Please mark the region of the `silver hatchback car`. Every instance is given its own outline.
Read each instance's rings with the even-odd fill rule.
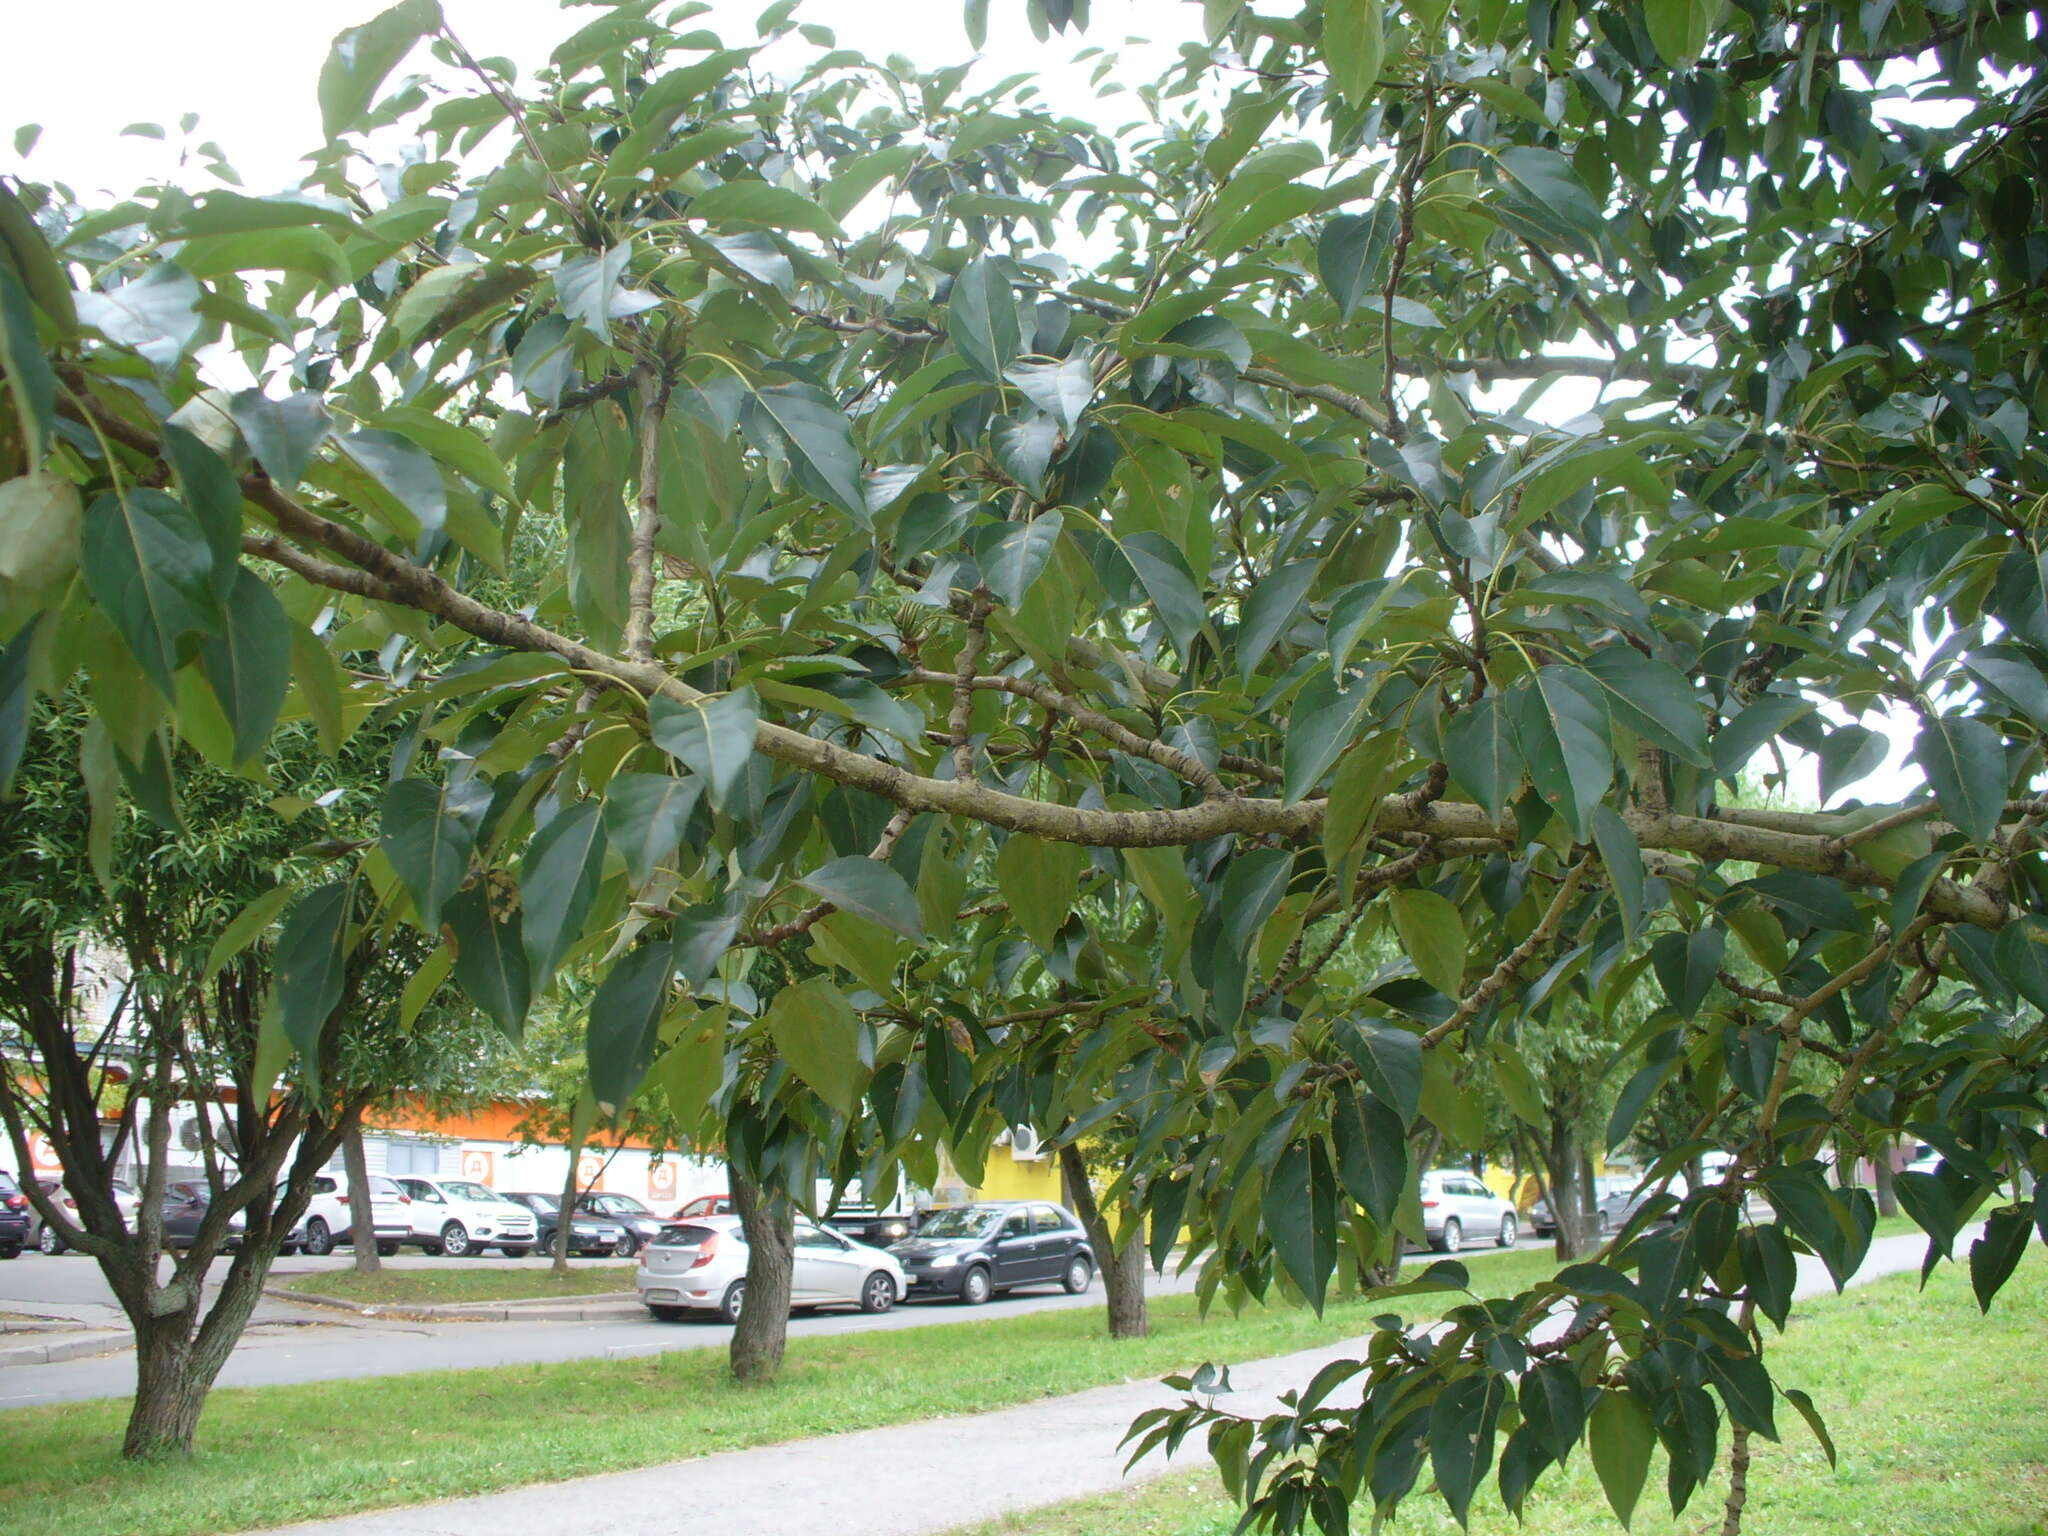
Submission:
[[[740,1217],[726,1214],[667,1225],[641,1253],[637,1285],[639,1298],[656,1320],[676,1321],[692,1310],[715,1311],[724,1321],[736,1323],[744,1306],[748,1250]],[[827,1229],[800,1220],[796,1225],[790,1300],[793,1306],[851,1305],[871,1314],[889,1311],[909,1287],[901,1263],[889,1253],[852,1241]]]
[[[1514,1204],[1490,1190],[1478,1177],[1461,1169],[1427,1171],[1420,1179],[1420,1199],[1426,1236],[1431,1245],[1442,1252],[1455,1253],[1469,1243],[1492,1242],[1503,1248],[1513,1247],[1518,1235],[1518,1220]]]

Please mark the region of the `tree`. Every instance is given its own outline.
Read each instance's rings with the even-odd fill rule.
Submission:
[[[975,1005],[990,989],[1142,978],[1099,1010],[1071,1065],[1136,1126],[1150,1218],[1191,1230],[1205,1298],[1291,1289],[1319,1302],[1343,1250],[1370,1264],[1416,1233],[1413,1144],[1461,1143],[1477,1086],[1512,1070],[1516,1024],[1582,1008],[1604,1023],[1645,978],[1659,1003],[1622,1047],[1613,1138],[1675,1077],[1717,1110],[1655,1166],[1649,1211],[1582,1265],[1420,1352],[1389,1327],[1355,1368],[1367,1406],[1249,1423],[1193,1405],[1146,1435],[1204,1426],[1259,1523],[1341,1529],[1354,1497],[1391,1509],[1430,1469],[1459,1517],[1496,1460],[1510,1507],[1585,1437],[1624,1516],[1661,1439],[1676,1507],[1709,1475],[1725,1413],[1733,1467],[1776,1425],[1766,1322],[1782,1326],[1795,1241],[1844,1277],[1869,1241],[1869,1197],[1828,1186],[1815,1152],[1841,1131],[1934,1139],[1945,1165],[1898,1185],[1940,1254],[1983,1212],[1971,1273],[1987,1306],[2041,1213],[2022,1176],[2044,1159],[2039,775],[2048,615],[2038,550],[2041,120],[2032,13],[2002,0],[1880,11],[1454,3],[1395,17],[1370,0],[1322,0],[1284,18],[1222,0],[1167,77],[1128,91],[1126,134],[1040,111],[1027,74],[990,89],[833,49],[789,78],[643,4],[612,8],[569,36],[530,82],[467,50],[428,0],[408,0],[345,36],[320,79],[327,138],[305,186],[272,198],[156,187],[111,210],[25,184],[5,206],[12,585],[0,721],[69,679],[82,627],[110,627],[145,686],[96,702],[124,740],[140,707],[202,735],[212,707],[260,737],[275,711],[218,658],[241,635],[307,715],[330,714],[336,652],[377,644],[356,686],[476,772],[439,789],[398,754],[379,910],[435,938],[467,995],[514,1032],[568,958],[603,972],[586,1047],[597,1101],[616,1108],[652,1073],[719,1118],[739,1176],[801,1204],[843,1156],[972,1168],[1006,1122],[1065,1123],[1034,1032]],[[1816,759],[1827,812],[1756,811],[1721,798],[1761,753]],[[1740,1105],[1751,1128],[1718,1185],[1668,1194],[1705,1132]],[[1925,784],[1897,805],[1844,801],[1903,727]],[[1732,946],[1774,978],[1760,1029],[1712,992]],[[260,381],[229,397],[202,389],[190,351],[221,335]],[[506,597],[507,546],[534,538],[552,553],[547,580]],[[1894,113],[1893,74],[1955,110],[1928,123]],[[1029,0],[1042,31],[1086,26],[1084,4]],[[1130,920],[1102,939],[1076,911],[1083,888]],[[1463,1273],[1437,1264],[1397,1293],[1457,1292]],[[219,598],[230,581],[268,615],[251,627]],[[1400,960],[1360,976],[1345,961],[1392,941]],[[796,47],[787,8],[760,35]]]

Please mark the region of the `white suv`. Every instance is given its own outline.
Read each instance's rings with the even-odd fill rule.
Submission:
[[[303,1252],[316,1257],[330,1253],[336,1246],[353,1243],[354,1220],[345,1179],[332,1175],[317,1175],[303,1222]],[[413,1240],[409,1201],[391,1177],[369,1175],[373,1226],[378,1253],[387,1257],[396,1253],[401,1242]]]
[[[451,1256],[480,1255],[490,1247],[498,1247],[507,1257],[521,1257],[532,1251],[536,1241],[536,1224],[532,1210],[473,1181],[406,1177],[397,1181],[401,1190],[410,1197],[410,1241],[419,1242],[426,1252]]]
[[[1420,1197],[1425,1233],[1432,1246],[1446,1253],[1456,1253],[1469,1240],[1476,1243],[1492,1241],[1504,1249],[1515,1245],[1518,1223],[1515,1206],[1489,1189],[1476,1175],[1454,1169],[1426,1172],[1420,1178]]]

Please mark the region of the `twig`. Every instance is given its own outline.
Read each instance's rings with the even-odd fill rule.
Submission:
[[[1591,868],[1595,857],[1590,851],[1580,857],[1561,882],[1548,908],[1532,932],[1459,1002],[1452,1016],[1423,1035],[1420,1046],[1427,1051],[1469,1024],[1482,1008],[1500,993],[1537,951],[1555,937],[1571,904]]]
[[[949,739],[956,778],[965,780],[974,777],[973,755],[969,738],[976,671],[986,647],[988,617],[992,606],[986,586],[978,587],[972,595],[966,634],[957,658],[952,704],[949,716]]]

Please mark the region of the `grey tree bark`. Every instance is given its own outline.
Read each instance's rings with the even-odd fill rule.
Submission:
[[[579,1184],[577,1168],[579,1148],[572,1144],[569,1148],[568,1166],[560,1198],[557,1224],[552,1242],[552,1271],[557,1274],[568,1273],[572,1218],[579,1191]]]
[[[374,1227],[374,1209],[360,1125],[352,1128],[344,1139],[343,1149],[351,1219],[351,1239],[355,1271],[364,1274],[377,1274],[381,1268]]]
[[[779,1371],[785,1353],[794,1260],[794,1211],[786,1193],[766,1190],[736,1169],[731,1170],[731,1189],[736,1212],[740,1216],[749,1251],[742,1310],[730,1344],[729,1361],[732,1376],[741,1383],[771,1380]]]
[[[1079,1215],[1088,1234],[1105,1287],[1109,1336],[1120,1339],[1144,1338],[1149,1331],[1145,1273],[1147,1258],[1141,1226],[1134,1212],[1122,1211],[1130,1238],[1119,1253],[1109,1225],[1095,1197],[1082,1156],[1074,1145],[1060,1147],[1060,1165],[1069,1206]]]

